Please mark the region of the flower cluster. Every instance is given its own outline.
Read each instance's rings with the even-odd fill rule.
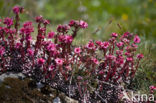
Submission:
[[[60,89],[66,93],[74,98],[83,100],[90,101],[91,99],[100,100],[96,93],[91,93],[89,87],[95,84],[94,88],[99,92],[100,95],[107,94],[108,98],[104,96],[108,101],[112,99],[107,99],[115,94],[107,93],[106,86],[103,82],[107,82],[118,86],[122,82],[126,82],[133,78],[139,65],[140,60],[144,57],[142,54],[136,54],[137,48],[137,44],[141,42],[139,36],[128,32],[124,33],[121,37],[118,33],[112,33],[110,39],[107,41],[95,41],[91,40],[85,45],[80,46],[72,45],[72,43],[77,35],[79,29],[84,29],[88,27],[88,25],[85,21],[81,20],[72,20],[68,23],[70,24],[60,25],[57,28],[57,32],[50,31],[46,35],[46,27],[50,22],[41,16],[36,17],[37,29],[38,31],[36,40],[33,40],[31,35],[34,31],[33,22],[29,21],[24,22],[22,28],[19,24],[20,12],[21,14],[24,8],[17,6],[13,7],[13,11],[16,15],[14,19],[15,21],[15,25],[12,18],[4,18],[4,25],[0,29],[0,72],[4,73],[11,70],[14,71],[21,72],[37,81],[51,85],[52,87]],[[74,86],[74,93],[69,93],[70,85]],[[80,94],[74,94],[78,92]],[[99,91],[104,91],[100,93]]]

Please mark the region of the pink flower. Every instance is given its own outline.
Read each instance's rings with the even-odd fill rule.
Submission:
[[[102,41],[96,41],[96,43],[99,47],[100,46],[102,45]]]
[[[42,22],[46,25],[50,23],[49,20],[45,20]]]
[[[45,33],[46,29],[47,28],[42,27],[40,28],[39,29],[41,33]]]
[[[32,22],[30,21],[26,21],[25,23],[24,21],[23,27],[26,28],[31,28],[32,26]]]
[[[99,72],[99,75],[103,75],[104,73],[103,69],[102,71],[101,69]]]
[[[123,47],[124,43],[122,42],[120,42],[116,44],[118,48]]]
[[[24,31],[24,34],[31,34],[29,33],[34,32],[34,29],[32,28],[25,28],[22,30],[20,30],[22,34],[22,31]]]
[[[27,49],[27,51],[29,55],[29,56],[33,56],[34,54],[34,50],[30,49]]]
[[[113,55],[108,55],[105,57],[109,60],[115,60],[117,58]]]
[[[79,47],[77,48],[75,48],[74,51],[77,55],[78,54],[81,52],[81,48]]]
[[[56,58],[55,60],[56,64],[60,66],[63,65],[63,60],[59,58]]]
[[[0,46],[0,56],[4,56],[2,55],[6,52],[5,51],[4,47]]]
[[[95,64],[99,64],[99,62],[96,58],[92,58],[92,60]]]
[[[124,58],[121,56],[120,56],[116,58],[116,63],[121,65],[122,64],[124,63]]]
[[[36,22],[42,22],[43,21],[43,17],[42,16],[38,16],[35,18]]]
[[[112,33],[111,36],[116,38],[118,35],[117,33]]]
[[[140,59],[141,59],[145,56],[142,54],[137,54],[137,58]]]
[[[29,33],[34,32],[34,29],[32,25],[32,22],[28,21],[24,23],[22,28],[20,29],[20,33],[25,34],[31,34]]]
[[[141,39],[140,40],[139,36],[135,35],[137,36],[135,36],[133,41],[135,42],[133,43],[140,43]]]
[[[52,51],[53,56],[59,55],[61,53],[57,50],[53,50],[55,51]]]
[[[57,30],[58,32],[62,32],[63,25],[62,27],[62,25],[58,25]]]
[[[103,42],[101,46],[103,49],[107,49],[109,46],[109,42]]]
[[[15,14],[19,14],[20,12],[20,7],[19,6],[15,6],[13,7],[13,11]]]
[[[47,50],[50,51],[55,51],[56,49],[56,45],[53,43],[49,43],[47,47]]]
[[[90,40],[88,44],[85,46],[89,49],[95,49],[95,45],[94,45],[93,41]]]
[[[18,49],[23,45],[19,42],[17,42],[15,46],[16,49]]]
[[[23,12],[24,8],[19,6],[14,6],[13,9],[12,9],[15,14],[18,14]]]
[[[6,34],[10,33],[10,29],[6,27],[3,28],[3,29]]]
[[[9,29],[9,33],[12,34],[13,34],[17,31],[14,29]]]
[[[45,63],[45,59],[41,58],[40,57],[37,61],[39,65],[43,65]]]
[[[132,36],[132,34],[128,32],[126,32],[121,36],[124,38],[129,38],[129,40]]]
[[[51,39],[54,37],[55,33],[56,32],[52,32],[52,31],[48,33],[48,38]]]
[[[69,35],[61,35],[58,37],[60,42],[65,43],[72,43],[73,39],[73,37]]]
[[[126,61],[127,60],[129,62],[133,61],[133,58],[131,57],[127,57]]]
[[[70,26],[74,26],[76,22],[73,20],[71,20],[68,25]]]
[[[70,28],[70,26],[66,25],[58,25],[57,30],[59,32],[67,32]]]
[[[65,38],[65,43],[72,43],[73,39],[73,37],[69,35],[65,35],[65,36],[64,40]]]
[[[54,65],[50,65],[49,70],[49,71],[53,71],[55,68],[55,66]]]
[[[148,88],[150,88],[150,90],[156,90],[156,86],[152,85]]]
[[[129,52],[125,52],[125,55],[128,57],[132,56],[131,55],[131,53]]]
[[[26,37],[26,41],[31,41],[32,40],[32,36],[31,35],[27,35]]]
[[[79,24],[81,28],[87,28],[88,26],[88,25],[85,21],[81,20],[80,20]]]
[[[125,43],[129,43],[130,41],[126,38],[125,37],[122,41]]]
[[[12,24],[13,26],[13,19],[7,17],[5,18],[3,23],[7,25],[9,28]]]

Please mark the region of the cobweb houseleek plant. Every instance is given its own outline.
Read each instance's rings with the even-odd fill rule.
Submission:
[[[80,101],[81,102],[106,102],[106,101],[115,103],[120,99],[118,95],[122,90],[113,86],[110,86],[109,83],[117,86],[132,79],[135,75],[136,72],[139,65],[139,61],[143,58],[143,54],[136,54],[137,49],[137,45],[141,42],[139,36],[132,33],[126,32],[123,34],[111,33],[109,41],[95,41],[91,40],[85,45],[73,45],[72,43],[78,34],[79,29],[84,29],[88,27],[88,25],[85,21],[81,20],[72,20],[67,24],[62,25],[58,25],[56,33],[52,30],[48,32],[46,28],[50,22],[41,16],[36,17],[35,20],[38,25],[37,28],[37,35],[36,40],[32,40],[32,34],[34,31],[34,27],[32,21],[26,21],[20,27],[20,14],[23,13],[23,7],[16,6],[12,9],[16,17],[12,18],[6,17],[1,21],[2,25],[0,27],[0,72],[4,73],[9,71],[20,72],[33,79],[37,82],[41,82],[59,90],[63,92],[67,95]],[[105,84],[106,81],[108,84]]]

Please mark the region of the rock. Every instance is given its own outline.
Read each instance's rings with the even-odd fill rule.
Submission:
[[[77,103],[79,102],[75,100],[66,96],[65,99],[66,103]]]
[[[56,97],[53,101],[53,103],[61,103],[61,101],[59,97]]]
[[[0,85],[4,80],[4,79],[9,77],[13,78],[17,78],[21,79],[25,78],[25,75],[21,73],[7,72],[9,73],[4,73],[0,75]]]
[[[36,82],[37,88],[43,88],[44,86],[45,85],[40,82],[38,82],[37,84]]]
[[[8,89],[12,92],[10,88],[14,87],[14,90],[18,91],[15,95],[19,96],[20,94],[20,93],[25,95],[25,97],[26,95],[28,100],[33,100],[37,101],[41,103],[78,103],[78,101],[71,98],[65,95],[65,93],[63,93],[55,89],[50,87],[50,86],[45,85],[40,82],[37,83],[30,79],[27,78],[26,79],[24,74],[20,73],[8,72],[10,73],[4,73],[0,75],[0,82],[0,86],[2,86],[1,84],[3,84],[4,85],[3,83],[5,82],[5,89],[8,91],[7,89]],[[10,96],[8,97],[12,99],[16,99],[17,98],[13,98],[11,92],[10,94],[6,94]],[[22,96],[22,94],[20,98],[24,98]],[[26,91],[23,91],[23,87],[25,90]],[[30,96],[31,94],[31,97],[28,98],[28,96]],[[36,95],[38,97],[33,97]],[[24,88],[27,87],[28,86],[29,88]],[[3,93],[2,91],[2,95],[4,95]],[[27,95],[28,93],[29,95]],[[19,85],[16,85],[17,84]]]
[[[71,98],[67,96],[63,93],[60,93],[59,96],[62,102],[65,103],[78,103],[78,101]]]

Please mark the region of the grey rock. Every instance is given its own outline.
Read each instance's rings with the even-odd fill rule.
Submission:
[[[75,100],[66,96],[65,99],[66,103],[77,103],[79,102]]]
[[[37,82],[39,83],[36,83],[38,89],[39,87],[39,89],[43,87],[44,87],[44,83],[43,85],[41,82]]]
[[[4,73],[0,75],[0,85],[4,80],[4,79],[8,77],[15,78],[21,78],[19,79],[23,78],[21,79],[25,78],[25,75],[21,73],[17,73],[9,72],[8,73]]]
[[[53,103],[61,103],[61,101],[59,97],[56,97],[53,101]]]

